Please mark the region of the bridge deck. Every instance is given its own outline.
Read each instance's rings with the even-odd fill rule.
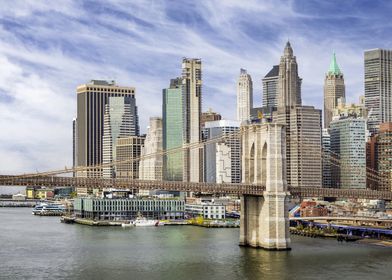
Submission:
[[[99,189],[107,188],[130,189],[142,189],[153,190],[157,189],[161,190],[191,192],[200,192],[244,195],[263,195],[266,186],[250,184],[240,184],[224,183],[220,184],[214,183],[198,183],[190,182],[168,181],[136,180],[107,179],[97,178],[46,176],[27,177],[19,176],[12,176],[0,175],[0,186],[35,186],[58,187],[82,187],[90,189],[96,188]],[[302,187],[295,187],[289,186],[288,190],[293,197],[326,197],[341,198],[364,199],[377,199],[392,200],[392,192],[388,191],[381,191],[357,189],[342,189],[324,188]]]

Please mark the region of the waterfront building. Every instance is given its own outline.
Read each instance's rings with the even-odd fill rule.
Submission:
[[[163,151],[168,152],[163,157],[163,176],[164,180],[173,181],[182,181],[183,177],[183,153],[181,148],[183,144],[183,108],[182,82],[181,78],[177,78],[170,81],[170,87],[166,89],[163,89],[163,106],[162,110],[163,114],[163,123],[162,121],[163,137],[162,141],[163,147]]]
[[[206,219],[225,219],[226,215],[226,209],[225,205],[221,204],[220,204],[201,203],[203,204],[185,204],[185,212],[191,216],[194,217],[200,217],[200,216]]]
[[[392,50],[375,49],[365,51],[364,56],[365,105],[369,113],[368,122],[368,129],[373,134],[377,133],[379,128],[380,123],[391,122],[392,120],[392,74],[391,76],[392,68]]]
[[[268,72],[262,80],[263,88],[263,107],[268,107],[277,108],[278,104],[278,92],[279,70],[279,65],[274,65],[272,69]]]
[[[204,148],[204,181],[211,183],[241,183],[241,152],[240,135],[236,132],[239,132],[240,122],[238,121],[221,120],[219,121],[206,122],[203,133],[206,140],[222,137],[224,135],[233,135],[229,138],[213,143],[206,144]]]
[[[286,173],[288,185],[298,187],[302,186],[309,187],[321,187],[322,183],[321,136],[321,111],[311,106],[301,106],[301,86],[302,80],[298,75],[298,66],[291,45],[287,42],[283,55],[280,60],[278,84],[278,98],[277,111],[272,113],[272,118],[274,122],[284,124],[286,128]]]
[[[151,117],[150,121],[147,134],[141,152],[141,158],[139,168],[139,179],[146,180],[156,180],[160,181],[163,179],[162,172],[163,167],[162,152],[162,118],[156,117]],[[144,194],[148,194],[151,192],[147,190]],[[139,194],[144,192],[140,189]]]
[[[135,102],[135,98],[128,96],[115,97],[111,96],[105,106],[103,136],[102,147],[103,145],[103,165],[107,164],[103,168],[103,178],[116,178],[116,172],[115,165],[111,165],[109,164],[116,161],[116,147],[117,139],[120,138],[130,136],[137,136],[138,132],[136,128],[137,110]]]
[[[221,120],[222,118],[222,117],[219,113],[213,112],[211,108],[208,108],[210,109],[206,112],[203,112],[201,118],[201,125],[202,129],[204,127],[206,122],[215,121]]]
[[[202,101],[202,64],[200,59],[183,58],[182,65],[182,76],[183,114],[183,172],[183,181],[190,182],[200,182],[203,180],[202,169],[202,148],[198,147],[189,148],[188,145],[201,142],[201,123]]]
[[[328,128],[333,116],[333,111],[338,104],[338,100],[340,97],[343,101],[345,98],[345,91],[344,76],[337,63],[335,52],[333,55],[330,65],[329,69],[325,76],[324,87],[324,128]]]
[[[76,152],[76,166],[93,166],[102,164],[103,160],[103,133],[104,121],[105,105],[108,104],[109,97],[128,97],[135,100],[135,87],[120,87],[113,81],[92,80],[90,83],[81,85],[77,87],[77,109]],[[78,172],[77,176],[98,177],[102,177],[102,167],[97,167],[84,172]],[[139,135],[139,128],[137,114],[135,114],[135,135]]]
[[[117,163],[115,167],[116,173],[116,178],[121,179],[139,179],[139,168],[141,151],[144,144],[145,138],[144,136],[129,136],[127,137],[123,137],[117,138],[116,147],[116,151]]]
[[[240,68],[240,75],[238,79],[237,86],[237,120],[241,122],[248,122],[250,119],[250,111],[253,106],[253,84],[251,76],[247,73],[246,69]]]
[[[330,124],[331,150],[332,156],[336,159],[331,167],[331,171],[332,187],[336,188],[353,189],[362,189],[366,188],[366,122],[363,118],[345,117],[335,117]]]
[[[324,128],[322,131],[322,187],[326,188],[330,188],[332,184],[331,177],[331,165],[333,162],[331,164],[331,142],[330,135],[328,129]]]
[[[139,199],[119,198],[113,199],[103,198],[76,198],[74,202],[74,212],[76,217],[97,220],[131,220],[136,218],[141,215],[144,217],[152,219],[184,219],[184,214],[185,206],[184,200],[169,200]]]

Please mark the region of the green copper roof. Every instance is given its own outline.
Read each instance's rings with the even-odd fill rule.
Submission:
[[[329,67],[328,74],[338,75],[342,74],[342,73],[336,61],[336,56],[334,51],[333,56]]]

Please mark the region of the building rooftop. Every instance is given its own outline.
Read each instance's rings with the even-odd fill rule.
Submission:
[[[279,65],[274,65],[272,69],[266,74],[264,78],[275,77],[277,77],[279,74]]]
[[[340,75],[343,74],[340,69],[338,65],[336,59],[336,55],[334,51],[331,62],[329,67],[328,74],[336,75]]]

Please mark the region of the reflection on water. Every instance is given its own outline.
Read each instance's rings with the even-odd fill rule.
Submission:
[[[333,240],[313,239],[293,236],[293,250],[281,252],[260,250],[238,246],[239,229],[211,229],[188,226],[145,228],[93,227],[61,224],[58,217],[37,217],[31,215],[31,209],[0,208],[0,279],[40,279],[44,278],[57,279],[231,279],[389,279],[392,274],[392,249],[349,243],[339,243]]]

